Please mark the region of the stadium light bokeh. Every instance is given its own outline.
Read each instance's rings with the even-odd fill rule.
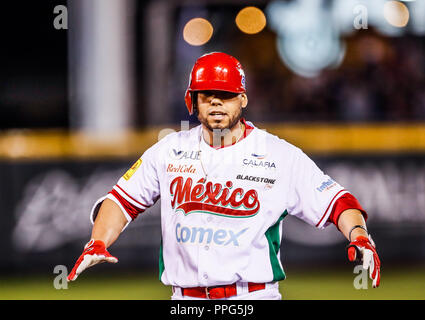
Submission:
[[[389,1],[384,4],[383,14],[387,22],[391,25],[395,27],[405,27],[407,24],[409,20],[409,11],[405,4],[401,2],[397,1]]]
[[[250,6],[246,7],[239,11],[236,17],[235,22],[238,28],[243,32],[249,34],[256,34],[260,32],[265,28],[267,21],[263,11],[256,7]]]
[[[344,46],[340,39],[338,34],[333,27],[331,16],[331,12],[322,6],[321,0],[311,1],[302,0],[288,3],[280,1],[276,1],[269,4],[266,11],[270,21],[270,26],[276,33],[277,50],[282,61],[294,72],[305,77],[312,77],[316,76],[325,68],[339,65],[343,59],[345,51]]]
[[[268,25],[276,34],[276,44],[279,55],[284,64],[296,74],[306,77],[313,77],[318,75],[323,69],[336,67],[343,61],[345,53],[344,37],[352,34],[362,29],[375,28],[378,33],[388,37],[397,37],[409,33],[420,35],[425,34],[425,1],[409,1],[405,3],[398,1],[376,0],[354,0],[334,1],[330,2],[325,7],[325,0],[295,0],[290,2],[277,0],[269,3],[265,10],[268,21]]]
[[[193,18],[187,22],[184,28],[183,33],[183,37],[186,42],[193,46],[199,46],[203,45],[208,42],[211,38],[214,30],[213,27],[209,21],[203,18]]]

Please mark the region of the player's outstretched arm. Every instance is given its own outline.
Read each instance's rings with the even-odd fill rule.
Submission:
[[[101,206],[93,227],[90,241],[85,245],[83,253],[81,254],[67,278],[69,282],[76,280],[79,274],[89,267],[104,262],[117,263],[118,259],[110,254],[107,250],[108,247],[114,243],[127,223],[127,220],[118,205],[109,199],[105,199]]]
[[[356,209],[348,209],[341,214],[338,220],[338,228],[350,242],[347,247],[348,259],[351,261],[361,261],[365,270],[369,269],[369,277],[373,280],[372,285],[374,287],[378,287],[380,283],[380,260],[376,250],[375,245],[370,235],[368,234],[365,221],[360,211]]]

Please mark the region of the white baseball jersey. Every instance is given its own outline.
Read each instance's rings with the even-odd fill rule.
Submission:
[[[253,128],[249,135],[233,145],[217,149],[207,144],[202,137],[202,125],[189,130],[170,134],[148,149],[126,174],[122,177],[107,196],[118,204],[129,222],[155,203],[161,196],[161,222],[162,234],[160,256],[160,277],[163,284],[181,287],[215,286],[243,282],[267,283],[284,279],[285,274],[280,261],[280,246],[282,235],[282,223],[287,214],[293,215],[318,228],[325,227],[334,203],[339,197],[348,192],[323,172],[299,149],[284,140],[255,127],[251,122],[245,124]],[[94,208],[102,201],[105,197],[98,201]]]

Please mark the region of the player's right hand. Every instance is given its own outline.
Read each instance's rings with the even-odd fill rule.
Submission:
[[[369,234],[369,238],[363,236],[359,236],[347,246],[348,259],[353,262],[354,261],[361,261],[365,270],[369,269],[369,277],[373,280],[372,285],[375,288],[379,286],[380,282],[380,260],[376,250],[375,245],[372,239]]]
[[[107,250],[105,245],[103,241],[91,239],[85,246],[83,252],[76,262],[73,268],[67,278],[68,281],[73,281],[77,279],[78,275],[86,269],[101,262],[117,263],[118,259],[110,254]]]

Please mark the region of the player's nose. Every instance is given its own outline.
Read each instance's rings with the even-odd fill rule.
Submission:
[[[223,101],[219,98],[214,96],[211,100],[210,104],[213,106],[219,106],[223,105]]]

